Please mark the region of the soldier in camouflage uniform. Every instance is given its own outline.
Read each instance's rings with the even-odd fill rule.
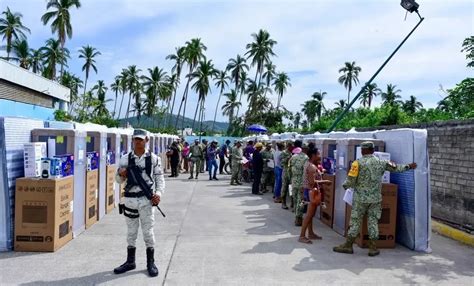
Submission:
[[[309,158],[307,156],[304,152],[300,152],[297,154],[293,155],[289,162],[290,173],[292,189],[294,203],[295,213],[295,226],[301,226],[303,219],[303,205],[301,204],[303,200],[303,183],[304,165]],[[295,148],[302,148],[302,141],[296,140],[294,144]]]
[[[240,181],[241,174],[242,170],[242,166],[241,162],[243,158],[242,142],[241,141],[237,141],[231,151],[230,158],[231,156],[231,165],[232,173],[230,185],[243,185]]]
[[[282,152],[280,157],[281,159],[281,164],[283,169],[282,178],[282,193],[281,191],[282,207],[284,209],[288,209],[288,208],[287,204],[286,204],[289,191],[289,187],[291,180],[290,181],[289,161],[291,158],[292,154],[291,152],[293,148],[293,144],[292,142],[288,142],[287,144],[287,148]]]
[[[272,185],[273,187],[272,180],[272,176],[274,172],[273,168],[268,166],[269,161],[274,159],[273,158],[272,144],[267,142],[266,146],[265,150],[261,152],[264,163],[263,171],[261,181],[261,192],[264,193],[268,192],[267,187],[267,185]]]
[[[367,215],[369,238],[369,256],[377,256],[379,252],[376,247],[376,241],[379,237],[378,226],[378,221],[381,215],[381,205],[382,197],[381,192],[382,184],[381,179],[385,171],[396,172],[403,172],[417,167],[416,163],[412,163],[407,165],[396,165],[395,163],[385,160],[381,160],[373,155],[374,151],[374,146],[373,142],[368,141],[361,144],[362,153],[363,157],[353,162],[347,178],[343,185],[344,189],[352,188],[354,191],[351,216],[350,221],[350,226],[345,243],[339,246],[334,247],[333,251],[341,253],[353,253],[352,245],[359,233],[363,217]]]
[[[190,177],[187,179],[193,179],[194,168],[196,171],[195,179],[198,179],[198,176],[200,171],[201,165],[201,161],[204,155],[204,152],[200,144],[198,139],[195,139],[195,144],[190,147],[190,151],[189,156],[190,156],[191,164]]]

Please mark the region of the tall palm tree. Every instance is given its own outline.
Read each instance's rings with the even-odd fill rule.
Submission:
[[[216,120],[217,113],[220,102],[221,97],[226,87],[228,87],[228,81],[232,79],[228,76],[227,75],[226,71],[225,70],[223,71],[219,71],[218,74],[215,79],[216,80],[215,84],[216,88],[220,89],[219,97],[217,102],[215,112],[212,128],[211,130],[214,130],[214,128]]]
[[[74,7],[79,8],[82,6],[79,0],[49,0],[46,9],[48,10],[52,9],[51,11],[47,11],[41,18],[44,25],[47,25],[51,20],[51,30],[53,34],[57,33],[60,44],[63,51],[66,40],[66,37],[70,39],[72,38],[73,31],[71,21],[70,9]],[[62,74],[64,65],[65,64],[61,63],[61,69],[60,73]]]
[[[142,71],[135,66],[137,65],[131,65],[125,70],[126,76],[126,83],[127,87],[126,89],[129,93],[129,98],[126,116],[126,120],[127,119],[129,118],[130,106],[132,99],[135,98],[135,104],[134,111],[137,112],[137,110],[141,112],[143,107],[143,105],[141,105],[140,98],[141,85],[140,84],[140,78],[139,73]]]
[[[99,80],[96,85],[92,88],[92,91],[96,91],[97,95],[97,101],[96,106],[94,112],[97,116],[101,117],[104,116],[108,116],[109,112],[106,106],[107,101],[108,102],[112,100],[110,99],[105,99],[108,88],[106,86],[103,80]]]
[[[198,64],[204,57],[204,52],[208,48],[202,43],[200,38],[195,38],[185,43],[185,49],[184,53],[185,57],[185,61],[188,65],[189,69],[188,75],[186,77],[188,78],[178,112],[175,125],[175,129],[177,129],[179,119],[182,106],[184,105],[182,122],[184,123],[184,121],[186,110],[187,97],[189,89],[189,85],[191,80],[191,75],[194,71]]]
[[[372,103],[373,98],[374,98],[379,95],[381,91],[378,87],[376,83],[371,83],[365,88],[361,96],[361,102],[364,107],[368,106],[368,108],[370,108]]]
[[[149,117],[153,116],[158,99],[164,99],[164,92],[166,88],[168,88],[167,84],[168,82],[168,78],[167,73],[163,71],[163,69],[156,67],[152,68],[154,69],[148,68],[149,76],[141,76],[142,84],[146,95],[146,115]]]
[[[383,101],[383,105],[397,105],[401,103],[400,98],[402,97],[398,94],[402,91],[401,90],[396,88],[396,85],[390,84],[388,84],[387,87],[386,91],[385,91],[381,93],[381,97]]]
[[[192,127],[193,130],[197,113],[199,107],[202,113],[204,107],[204,103],[208,93],[211,91],[211,82],[212,78],[216,76],[218,72],[214,67],[212,60],[208,60],[204,59],[204,60],[200,61],[199,65],[196,70],[196,71],[191,74],[190,78],[195,81],[192,87],[198,95],[198,103],[196,106]]]
[[[474,69],[474,36],[470,36],[463,41],[462,48],[461,52],[466,52],[466,58],[469,62],[468,61],[467,67],[473,67]]]
[[[279,110],[281,100],[283,96],[286,91],[288,86],[291,86],[290,79],[288,75],[284,72],[279,72],[281,73],[276,74],[276,76],[273,84],[275,92],[276,92],[278,96],[277,105],[276,109]]]
[[[238,95],[240,92],[239,102],[241,102],[243,91],[245,89],[245,80],[247,77],[245,72],[249,70],[249,66],[246,63],[246,59],[242,57],[238,54],[235,59],[229,59],[229,62],[226,68],[227,71],[230,71],[231,78],[235,85],[234,89]],[[237,117],[239,112],[239,108],[238,107],[236,114]],[[242,90],[241,86],[243,86],[244,87]]]
[[[56,77],[56,64],[66,65],[67,59],[69,56],[69,51],[67,48],[61,49],[59,41],[51,38],[46,41],[45,46],[40,48],[40,51],[43,56],[45,66],[47,67],[44,70],[44,75],[48,78],[54,80]]]
[[[258,83],[260,83],[263,72],[264,65],[271,62],[270,57],[276,55],[273,51],[273,46],[277,44],[277,41],[271,39],[268,31],[261,29],[256,33],[252,34],[253,42],[246,45],[247,52],[244,54],[247,55],[247,59],[252,58],[251,66],[256,66],[256,73],[254,81],[257,82],[258,75],[260,75]]]
[[[96,57],[101,54],[96,48],[92,47],[90,45],[84,46],[79,50],[79,58],[85,59],[85,63],[82,67],[82,71],[85,71],[85,75],[84,94],[86,91],[88,78],[89,78],[90,71],[91,67],[95,72],[97,75],[97,70],[95,58]]]
[[[336,105],[338,109],[345,109],[347,105],[347,102],[344,100],[342,99],[338,101],[334,104]]]
[[[311,97],[315,103],[314,104],[316,116],[318,117],[318,121],[320,121],[321,116],[322,112],[325,108],[323,101],[324,97],[328,94],[326,92],[322,91],[318,92],[314,92]]]
[[[133,110],[130,110],[135,113],[137,118],[137,124],[140,125],[140,120],[142,115],[145,111],[145,107],[144,103],[141,98],[142,97],[138,97],[138,98],[133,105]]]
[[[25,69],[29,69],[30,65],[30,49],[28,43],[26,39],[16,39],[12,44],[12,50],[14,55],[11,59],[18,62],[20,67],[24,68]]]
[[[300,112],[296,112],[296,114],[294,116],[294,121],[293,121],[295,129],[299,129],[299,127],[301,119],[301,114]]]
[[[33,73],[39,73],[43,68],[43,56],[40,50],[38,49],[30,49],[29,53],[30,63],[30,68],[31,68]]]
[[[314,100],[304,101],[302,111],[306,118],[307,118],[307,122],[311,123],[314,122],[316,115],[316,107],[317,109],[316,103]]]
[[[185,55],[186,50],[185,47],[177,47],[176,49],[175,47],[176,53],[177,54],[171,54],[166,57],[166,59],[175,61],[175,63],[173,67],[172,68],[172,75],[170,79],[171,86],[173,87],[173,97],[172,101],[171,110],[168,109],[168,126],[171,122],[172,115],[173,115],[177,89],[180,82],[181,74],[183,65],[184,65],[186,58],[185,59],[186,53]]]
[[[22,24],[22,14],[16,12],[12,12],[8,6],[6,11],[2,12],[3,18],[0,18],[0,34],[7,43],[6,46],[7,57],[6,58],[7,62],[10,58],[10,54],[12,47],[12,42],[16,40],[22,39],[26,39],[25,31],[26,32],[30,33],[30,31],[27,27]]]
[[[348,98],[347,102],[350,103],[350,91],[351,93],[353,87],[357,85],[359,82],[358,76],[361,71],[360,67],[356,65],[355,61],[351,62],[345,62],[345,66],[339,69],[339,73],[343,73],[343,75],[339,77],[338,82],[344,86],[348,91]]]
[[[418,110],[422,108],[423,108],[423,104],[417,100],[415,96],[411,95],[409,100],[405,101],[403,105],[403,109],[407,112],[411,114],[413,114]]]
[[[127,73],[125,69],[123,69],[120,75],[116,76],[116,78],[118,78],[120,82],[120,88],[122,95],[121,103],[120,104],[119,111],[117,117],[117,119],[119,119],[121,115],[121,112],[125,95],[125,94],[127,91],[128,84],[127,83]]]
[[[77,76],[66,71],[62,74],[64,75],[60,77],[59,83],[64,86],[68,87],[70,89],[70,93],[69,108],[68,113],[71,114],[74,108],[74,103],[76,103],[78,98],[79,90],[83,85],[83,81],[78,77]]]
[[[119,76],[116,76],[113,83],[112,83],[110,87],[111,91],[115,93],[114,111],[113,112],[112,117],[114,118],[116,114],[116,110],[118,98],[118,94],[122,92],[121,86],[122,88],[121,81],[121,80]]]
[[[241,106],[243,104],[239,101],[237,101],[237,94],[236,92],[233,88],[229,93],[224,94],[225,97],[227,97],[227,101],[225,103],[221,108],[224,116],[229,116],[229,130],[232,130],[232,123],[234,122],[234,118],[235,110]]]

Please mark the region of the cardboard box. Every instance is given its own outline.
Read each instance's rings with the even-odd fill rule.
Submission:
[[[85,212],[85,222],[86,228],[91,227],[96,221],[97,223],[98,211],[97,199],[98,197],[98,170],[95,170],[86,172],[86,192],[85,197],[86,195]]]
[[[86,157],[87,155],[87,159],[86,170],[88,171],[97,170],[99,167],[99,153],[94,151],[92,152],[87,152]]]
[[[52,179],[30,178],[19,178],[16,182],[15,205],[15,226],[14,247],[15,251],[49,251],[54,252],[72,239],[73,211],[73,176],[65,178]]]
[[[25,177],[41,177],[41,159],[47,156],[46,151],[46,142],[35,142],[33,143],[28,143],[24,144],[24,169]]]
[[[71,154],[65,154],[63,155],[58,155],[54,156],[54,158],[58,158],[60,162],[60,169],[61,175],[62,177],[71,176],[74,174],[74,156]]]
[[[382,186],[382,213],[378,223],[379,231],[379,238],[376,243],[378,248],[394,248],[395,246],[397,211],[397,204],[398,186],[394,184],[388,184],[384,183]],[[364,248],[368,246],[368,239],[369,241],[367,226],[367,218],[364,217],[361,229],[359,236],[356,240],[357,245]],[[346,224],[346,235],[349,228],[350,221],[351,207],[350,205],[346,204],[346,216],[345,220]]]
[[[115,184],[115,176],[117,168],[116,166],[110,165],[105,168],[107,168],[106,187],[106,212],[109,213],[114,209],[115,205],[115,192],[114,188]]]
[[[323,174],[323,180],[329,180],[333,183],[330,185],[322,185],[322,187],[324,194],[324,200],[323,200],[326,205],[326,208],[320,208],[320,218],[321,222],[327,225],[332,228],[333,224],[334,208],[335,179],[335,175]]]
[[[336,160],[332,158],[328,157],[324,157],[322,163],[323,167],[329,175],[335,174],[336,170]]]
[[[57,158],[42,158],[41,161],[41,178],[46,179],[52,178],[50,179],[58,178],[62,177],[61,172],[61,163],[59,159]]]
[[[108,151],[106,155],[106,165],[114,165],[116,163],[116,159],[115,152],[113,151]]]

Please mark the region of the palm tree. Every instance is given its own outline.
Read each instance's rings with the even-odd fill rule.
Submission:
[[[312,94],[312,97],[315,103],[314,104],[316,114],[318,118],[318,121],[320,121],[321,116],[322,112],[325,108],[323,101],[324,97],[328,94],[326,92],[322,91],[318,92],[316,92]]]
[[[116,76],[113,83],[111,84],[110,88],[115,94],[114,110],[112,116],[113,117],[115,117],[116,113],[117,102],[118,98],[118,93],[121,93],[122,91],[121,86],[122,88],[121,81],[121,80],[119,76]]]
[[[66,65],[67,58],[69,58],[69,51],[67,48],[61,49],[59,41],[51,38],[46,41],[46,45],[40,49],[41,54],[43,55],[44,63],[46,67],[43,72],[46,77],[53,80],[56,78],[56,65],[59,64]]]
[[[166,88],[168,88],[167,84],[169,79],[168,78],[167,73],[163,71],[163,69],[156,67],[152,68],[154,69],[148,68],[149,76],[141,76],[142,84],[146,95],[146,115],[149,117],[153,116],[158,99],[164,99],[164,92]]]
[[[211,90],[211,79],[217,75],[218,71],[213,67],[212,60],[208,60],[204,59],[205,60],[200,61],[199,65],[196,71],[190,75],[190,79],[196,80],[192,86],[192,87],[198,94],[198,103],[196,107],[195,113],[192,126],[193,130],[197,113],[199,106],[201,113],[204,108],[204,103],[207,95]]]
[[[308,100],[310,101],[305,101],[303,105],[302,111],[306,118],[307,118],[307,123],[308,121],[310,125],[313,121],[314,122],[316,114],[316,102],[313,100]]]
[[[235,109],[240,107],[243,104],[239,101],[237,101],[237,95],[236,91],[233,89],[228,93],[224,94],[224,96],[228,99],[222,107],[223,115],[225,116],[229,116],[229,131],[232,130],[232,124],[234,120]]]
[[[126,116],[126,120],[127,119],[129,118],[130,106],[132,99],[133,98],[135,98],[135,104],[134,111],[137,112],[137,110],[141,112],[143,107],[143,105],[141,105],[140,99],[140,95],[141,85],[140,87],[139,73],[142,71],[139,69],[137,69],[136,65],[131,65],[125,71],[126,77],[125,75],[126,83],[126,90],[128,90],[129,94],[129,98]]]
[[[470,36],[463,41],[462,48],[461,52],[466,52],[466,58],[469,62],[468,61],[467,67],[474,67],[474,36]]]
[[[177,129],[179,119],[181,110],[184,102],[183,119],[183,123],[185,118],[187,98],[190,83],[191,79],[191,75],[198,64],[203,57],[204,59],[204,52],[208,48],[202,43],[200,38],[195,38],[186,42],[184,54],[185,60],[189,67],[189,71],[187,77],[188,79],[186,85],[180,105],[177,116],[175,125],[175,129]]]
[[[407,112],[411,114],[414,114],[415,112],[423,107],[422,103],[418,101],[417,100],[415,96],[411,95],[409,100],[405,101],[405,102],[403,105],[403,109]]]
[[[339,110],[340,108],[341,110],[346,108],[347,104],[348,103],[344,100],[342,99],[338,101],[335,104]]]
[[[30,49],[28,43],[26,39],[16,39],[12,44],[12,50],[14,55],[11,59],[18,62],[20,67],[24,68],[25,69],[29,69],[30,65]]]
[[[232,81],[234,82],[235,86],[234,90],[235,90],[238,95],[240,92],[239,102],[241,102],[241,98],[243,93],[243,91],[245,88],[245,80],[247,77],[245,72],[249,70],[249,66],[246,63],[246,59],[242,57],[238,54],[235,59],[229,59],[229,62],[226,68],[227,71],[230,71]],[[237,109],[236,116],[238,116],[239,110],[240,109]],[[240,87],[244,87],[243,89]]]
[[[127,91],[127,85],[128,87],[127,80],[127,73],[125,69],[123,69],[120,75],[116,76],[116,77],[120,82],[120,88],[122,95],[121,103],[120,104],[119,111],[117,117],[117,119],[119,119],[121,115],[122,105],[123,107],[123,102],[125,95],[125,94]]]
[[[215,84],[216,88],[220,89],[220,91],[218,101],[216,106],[214,118],[212,128],[211,130],[213,131],[215,125],[217,113],[220,102],[221,97],[225,88],[228,87],[228,81],[232,79],[228,76],[227,75],[226,71],[225,70],[223,71],[219,71],[217,77],[216,75],[216,80]]]
[[[89,76],[90,71],[91,67],[95,72],[97,75],[97,68],[95,64],[95,57],[102,54],[97,50],[97,49],[88,45],[87,46],[83,46],[79,51],[79,58],[85,59],[85,63],[82,67],[82,71],[85,71],[85,76],[84,93],[85,93]]]
[[[345,66],[339,69],[339,73],[343,73],[343,75],[339,77],[338,82],[344,86],[348,91],[348,98],[347,102],[350,103],[350,93],[353,87],[357,85],[359,81],[358,77],[361,70],[360,66],[356,66],[355,60],[351,63],[349,62],[345,62]]]
[[[266,30],[260,29],[258,33],[251,34],[255,41],[246,45],[247,52],[244,54],[247,55],[247,59],[252,58],[251,66],[256,66],[256,73],[254,81],[257,82],[257,77],[260,73],[259,83],[260,83],[263,72],[264,65],[271,62],[270,56],[275,56],[275,53],[273,51],[273,46],[278,43],[270,38],[270,34]]]
[[[81,4],[79,0],[49,0],[46,9],[48,10],[52,8],[52,11],[47,11],[41,18],[44,25],[51,21],[51,30],[53,34],[57,33],[61,48],[64,52],[64,47],[67,36],[70,40],[72,38],[73,30],[72,30],[70,10],[72,7],[80,8]],[[60,73],[63,74],[63,69],[64,63],[61,63],[61,69]]]
[[[368,106],[370,109],[372,102],[373,98],[374,98],[379,95],[381,91],[378,87],[376,83],[371,83],[365,88],[361,96],[361,102],[364,107]]]
[[[133,105],[133,110],[130,110],[135,113],[137,118],[137,123],[139,126],[140,122],[140,119],[142,114],[144,113],[145,109],[145,105],[144,105],[142,100],[141,97],[138,97],[138,98]]]
[[[299,127],[301,119],[301,114],[302,113],[298,112],[294,115],[294,123],[293,121],[295,129],[299,129]]]
[[[384,102],[383,101],[383,105],[398,105],[400,102],[401,104],[400,98],[402,97],[398,94],[402,91],[401,90],[396,88],[396,85],[388,84],[387,87],[386,91],[381,93],[381,97]]]
[[[173,115],[176,96],[176,92],[180,81],[182,68],[185,62],[185,54],[186,50],[185,47],[177,47],[176,49],[175,47],[176,53],[177,54],[171,54],[166,57],[166,59],[170,60],[174,60],[175,62],[174,66],[172,68],[172,75],[170,79],[170,83],[173,88],[173,96],[171,108],[172,109],[167,112],[169,114],[168,119],[168,125],[171,121],[172,115]]]
[[[6,46],[7,57],[6,58],[7,62],[10,58],[10,54],[12,47],[12,42],[16,40],[22,39],[26,39],[26,36],[24,32],[30,33],[30,31],[27,27],[23,25],[21,20],[23,16],[19,13],[15,12],[11,12],[10,8],[7,6],[7,10],[3,12],[4,18],[0,18],[0,34],[7,43]]]
[[[73,74],[70,73],[66,71],[63,74],[60,78],[59,81],[60,84],[69,88],[70,89],[70,93],[69,108],[68,113],[71,114],[74,107],[74,103],[77,102],[79,88],[81,88],[83,83],[81,79]]]
[[[108,102],[112,100],[111,99],[105,100],[107,90],[108,90],[103,80],[99,80],[96,85],[92,88],[92,91],[96,91],[97,93],[97,100],[98,98],[94,112],[97,116],[101,117],[104,116],[108,116],[109,112],[106,106],[107,101]]]
[[[283,96],[286,91],[288,86],[291,86],[290,79],[288,75],[284,72],[281,72],[277,74],[273,84],[275,92],[278,94],[277,106],[276,109],[279,110],[281,100]]]
[[[43,55],[42,55],[40,50],[38,49],[30,49],[29,55],[30,61],[30,68],[31,68],[33,73],[37,73],[41,71],[43,68]]]

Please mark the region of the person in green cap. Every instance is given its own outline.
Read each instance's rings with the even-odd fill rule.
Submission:
[[[304,210],[303,199],[303,182],[304,166],[306,162],[309,159],[305,152],[303,152],[303,142],[300,140],[296,140],[294,144],[293,155],[289,162],[289,166],[291,182],[294,205],[295,219],[295,226],[302,226]]]
[[[204,156],[204,152],[200,144],[198,139],[195,139],[195,144],[190,147],[190,151],[189,154],[191,161],[191,166],[190,177],[187,179],[193,179],[194,168],[196,171],[195,179],[198,179],[198,177],[200,170],[202,157]]]
[[[382,185],[381,179],[385,171],[396,172],[403,172],[417,167],[417,163],[413,163],[406,165],[397,165],[391,161],[378,159],[374,154],[374,143],[369,141],[361,143],[362,156],[363,157],[353,162],[347,178],[343,185],[344,190],[350,188],[354,189],[351,217],[350,218],[350,227],[348,231],[346,242],[333,248],[334,252],[353,254],[353,250],[352,245],[359,233],[364,215],[367,215],[369,238],[369,256],[375,256],[380,253],[376,246],[376,241],[379,237],[378,226],[378,221],[381,217]]]
[[[231,155],[230,153],[231,161],[231,165],[232,173],[230,185],[243,185],[240,181],[240,179],[242,171],[242,164],[241,162],[243,158],[242,142],[240,140],[236,140],[234,147],[231,150]]]

